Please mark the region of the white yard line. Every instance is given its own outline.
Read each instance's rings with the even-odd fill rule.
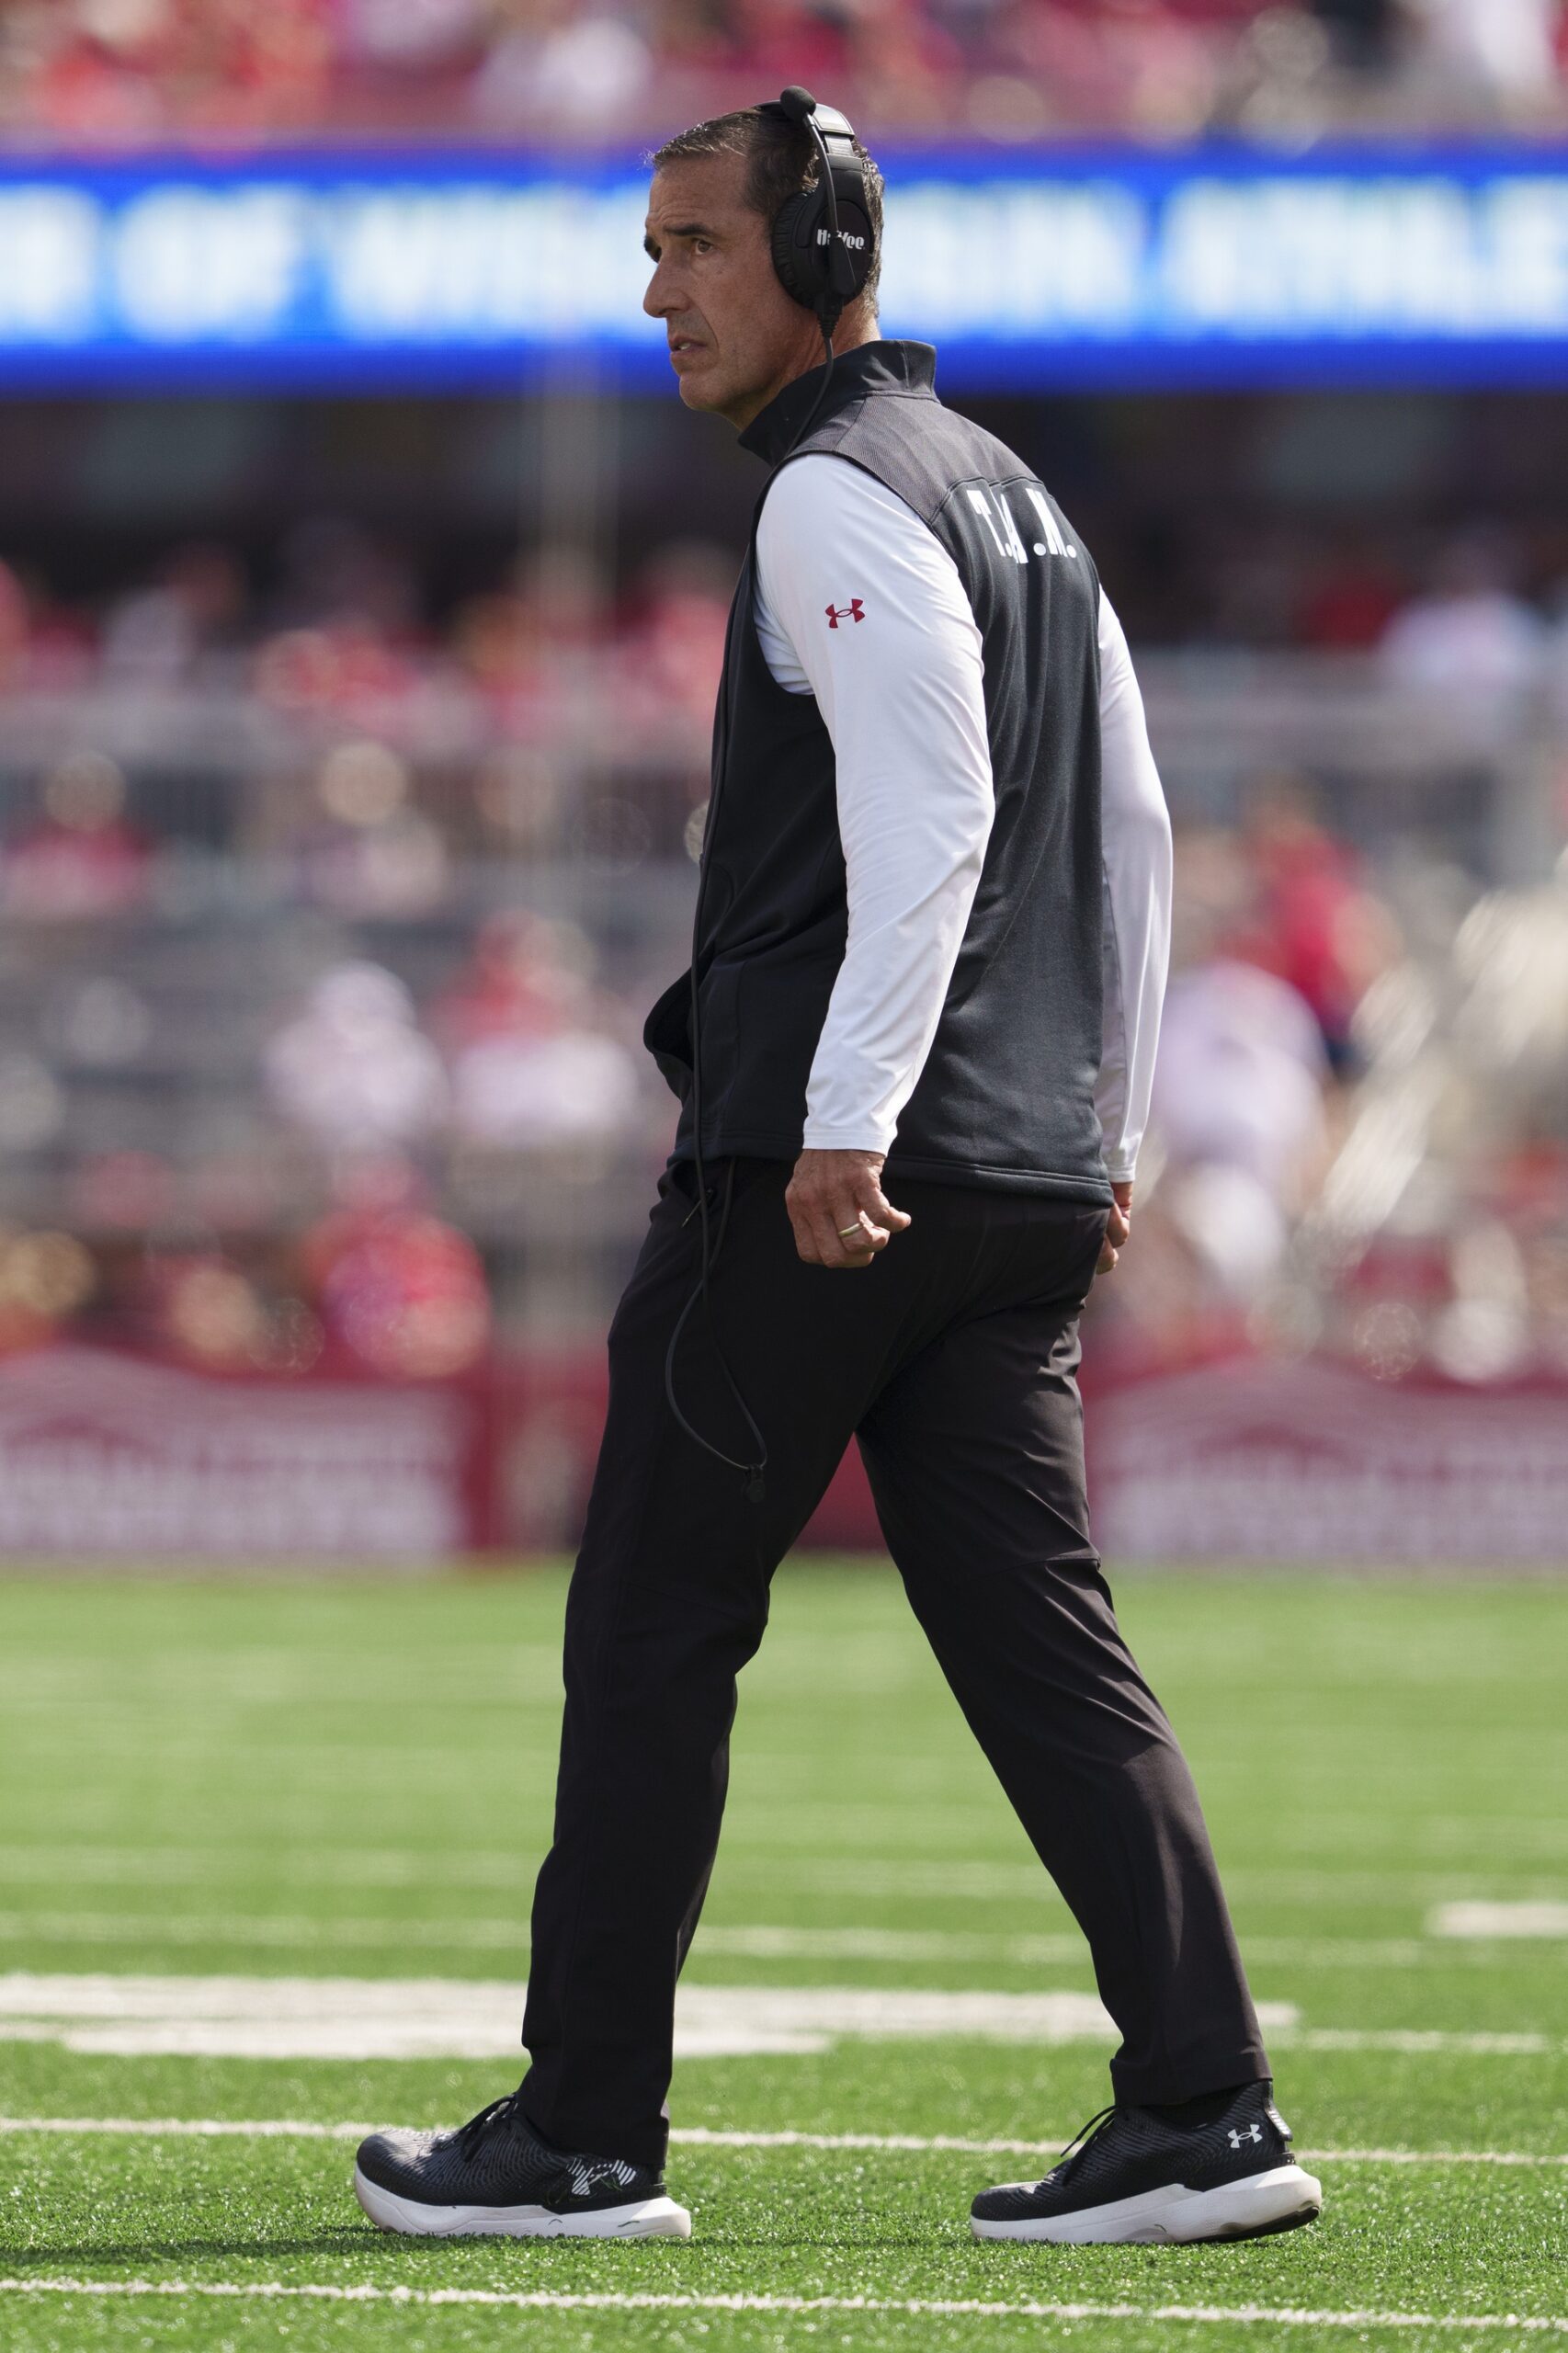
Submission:
[[[915,2317],[1031,2318],[1073,2322],[1093,2319],[1283,2326],[1420,2328],[1568,2335],[1568,2318],[1483,2313],[1437,2314],[1395,2311],[1311,2309],[1258,2305],[1142,2305],[1127,2302],[880,2298],[861,2295],[796,2296],[742,2292],[725,2294],[617,2291],[497,2290],[276,2282],[219,2282],[109,2280],[0,2277],[0,2292],[85,2297],[189,2297],[263,2301],[301,2300],[412,2306],[496,2307],[510,2310],[708,2311],[782,2315],[864,2313]]]
[[[1438,1905],[1426,1921],[1427,1935],[1437,1938],[1494,1940],[1503,1938],[1568,1940],[1568,1902],[1523,1899],[1505,1901],[1453,1901]]]
[[[297,2120],[29,2118],[0,2116],[0,2134],[29,2134],[97,2135],[160,2138],[268,2138],[358,2142],[378,2127],[363,2122],[329,2122]]]
[[[445,1924],[439,1921],[227,1913],[215,1915],[9,1911],[0,1914],[0,1941],[87,1945],[307,1949],[314,1946],[397,1949],[436,1949],[510,1951],[523,1961],[528,1947],[523,1921],[464,1917]]]
[[[52,2040],[86,2054],[362,2060],[423,2057],[514,2058],[522,1998],[521,1980],[0,1972],[0,2040]],[[842,2037],[881,2039],[982,2038],[1042,2045],[1114,2040],[1114,2028],[1096,1996],[1084,1991],[994,1991],[849,1985],[722,1985],[687,1981],[676,1996],[676,2047],[679,2058],[816,2053]],[[1292,2003],[1260,2003],[1263,2026],[1282,2047],[1306,2052],[1380,2052],[1415,2055],[1465,2054],[1497,2059],[1553,2055],[1568,2044],[1546,2033],[1306,2026]]]
[[[1535,2032],[1505,2032],[1381,2029],[1374,2029],[1285,2028],[1271,2029],[1271,2040],[1294,2049],[1320,2051],[1375,2051],[1417,2054],[1460,2053],[1488,2056],[1536,2056],[1552,2054],[1568,2048],[1562,2039]]]
[[[672,2143],[699,2148],[801,2149],[901,2154],[951,2154],[1035,2157],[1058,2154],[1068,2137],[1066,2130],[1039,2140],[786,2131],[762,2131],[677,2126],[670,2131]],[[159,2138],[268,2138],[356,2142],[378,2128],[369,2122],[281,2120],[25,2118],[0,2116],[0,2134],[107,2135]],[[1566,2167],[1568,2154],[1500,2151],[1418,2151],[1374,2148],[1303,2150],[1300,2154],[1305,2161],[1414,2165],[1492,2165],[1518,2167]]]
[[[467,1915],[452,1919],[263,1915],[10,1910],[0,1914],[0,1942],[303,1950],[317,1947],[397,1950],[440,1949],[511,1952],[522,1967],[528,1949],[524,1920]],[[1024,1968],[1089,1962],[1088,1947],[1076,1929],[1014,1934],[850,1926],[825,1927],[771,1925],[714,1926],[702,1929],[698,1950],[711,1957],[952,1963],[1003,1961]],[[1465,1930],[1468,1944],[1447,1931],[1422,1938],[1244,1937],[1245,1957],[1256,1964],[1405,1969],[1425,1964],[1494,1966],[1494,1957],[1472,1942],[1483,1932]],[[1536,1932],[1515,1928],[1497,1932],[1509,1937]],[[1482,1911],[1489,1907],[1460,1905],[1453,1911]]]
[[[982,2155],[1057,2156],[1069,2137],[1066,2131],[1039,2141],[932,2136],[731,2131],[694,2127],[671,2129],[671,2142],[693,2146],[793,2147],[899,2153],[953,2153]],[[1568,2154],[1480,2151],[1415,2151],[1383,2149],[1312,2149],[1299,2152],[1303,2161],[1417,2165],[1494,2165],[1528,2167],[1568,2167]]]
[[[528,1857],[512,1850],[354,1847],[336,1850],[283,1846],[258,1849],[159,1845],[109,1847],[64,1834],[33,1844],[0,1844],[0,1879],[50,1887],[193,1885],[210,1887],[216,1897],[233,1881],[271,1876],[283,1884],[400,1888],[426,1886],[526,1890],[532,1873]],[[1051,1891],[1039,1865],[960,1859],[907,1862],[871,1854],[851,1862],[838,1856],[762,1854],[726,1847],[725,1871],[732,1883],[762,1879],[772,1892],[781,1886],[872,1898],[1051,1903]],[[1234,1865],[1225,1871],[1227,1888],[1250,1899],[1312,1907],[1328,1901],[1342,1906],[1437,1905],[1458,1900],[1495,1902],[1507,1912],[1521,1902],[1555,1901],[1557,1881],[1521,1888],[1517,1877],[1460,1870],[1444,1871],[1392,1859],[1374,1870]],[[1452,1935],[1428,1922],[1428,1934]]]
[[[705,1955],[767,1959],[844,1959],[869,1961],[966,1962],[1005,1961],[1021,1967],[1077,1961],[1087,1966],[1090,1953],[1083,1934],[1074,1930],[1015,1934],[855,1927],[826,1927],[760,1925],[704,1927],[699,1932],[699,1949]],[[1245,1958],[1256,1963],[1406,1969],[1434,1961],[1453,1967],[1457,1957],[1452,1949],[1417,1938],[1391,1938],[1243,1937]],[[1467,1956],[1492,1966],[1490,1955]]]
[[[129,2056],[165,2055],[338,2059],[458,2057],[516,2060],[523,1988],[518,1981],[234,1975],[12,1972],[0,1974],[0,2040],[53,2039],[73,2051]],[[1095,1995],[1080,1991],[999,1992],[854,1986],[727,1986],[686,1983],[676,1995],[676,2052],[683,2058],[817,2052],[842,2037],[903,2040],[972,2036],[1029,2045],[1113,2041],[1115,2030]],[[1284,2030],[1298,2019],[1293,2005],[1263,2003],[1258,2011],[1266,2029]]]
[[[418,1848],[357,1847],[339,1850],[286,1846],[219,1848],[167,1846],[102,1846],[64,1837],[38,1845],[0,1845],[0,1880],[52,1887],[189,1885],[210,1887],[216,1896],[233,1880],[276,1879],[279,1883],[347,1885],[392,1889],[422,1885],[486,1887],[515,1891],[527,1881],[527,1863],[519,1853],[498,1850],[426,1851]]]

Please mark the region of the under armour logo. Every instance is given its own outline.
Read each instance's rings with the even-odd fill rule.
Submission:
[[[854,597],[846,606],[829,605],[825,609],[829,629],[837,630],[840,620],[846,619],[858,623],[864,619],[863,601],[858,597]]]
[[[573,2159],[572,2164],[572,2192],[578,2197],[587,2197],[603,2186],[629,2187],[635,2178],[633,2168],[622,2160],[593,2160]]]
[[[1262,2139],[1261,2127],[1255,2121],[1244,2131],[1233,2129],[1228,2130],[1227,2137],[1233,2151],[1238,2151],[1247,2141],[1257,2144]]]

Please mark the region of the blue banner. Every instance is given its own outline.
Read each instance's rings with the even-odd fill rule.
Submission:
[[[1039,390],[1071,385],[1568,381],[1568,150],[1324,152],[1285,160],[1235,146],[1155,156],[1124,150],[890,155],[883,331],[937,342],[945,383]],[[353,388],[518,386],[541,375],[647,385],[668,380],[661,327],[642,316],[644,171],[631,159],[612,165],[470,153],[278,156],[218,163],[167,156],[109,164],[0,161],[0,389],[267,384]]]

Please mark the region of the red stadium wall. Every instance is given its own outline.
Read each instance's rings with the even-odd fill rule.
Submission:
[[[404,1564],[570,1550],[579,1529],[601,1427],[606,1376],[599,1347],[543,1353],[491,1364],[457,1381],[403,1384],[332,1376],[221,1378],[130,1354],[65,1347],[14,1356],[0,1365],[0,1554],[15,1558],[335,1562]],[[1091,1484],[1100,1541],[1111,1560],[1562,1565],[1568,1555],[1568,1379],[1483,1389],[1424,1381],[1387,1384],[1326,1358],[1283,1361],[1238,1357],[1215,1365],[1138,1373],[1100,1361],[1088,1379]],[[852,1449],[805,1534],[807,1544],[828,1549],[881,1549],[859,1457]]]

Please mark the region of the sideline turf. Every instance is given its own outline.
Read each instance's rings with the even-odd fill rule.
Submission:
[[[494,1978],[522,1972],[528,1885],[546,1832],[558,1714],[559,1575],[422,1586],[0,1584],[0,1970]],[[1561,1697],[1568,1590],[1541,1583],[1421,1584],[1272,1576],[1124,1581],[1122,1619],[1189,1747],[1261,1997],[1298,2004],[1307,2027],[1543,2033],[1551,2056],[1278,2049],[1281,2099],[1304,2148],[1568,2150],[1562,1942],[1448,1943],[1426,1933],[1440,1902],[1568,1897],[1568,1739]],[[695,2209],[689,2247],[412,2245],[371,2234],[346,2193],[348,2148],[330,2143],[0,2136],[0,2275],[466,2289],[1108,2302],[1551,2317],[1563,2313],[1568,2170],[1326,2164],[1327,2216],[1319,2229],[1231,2250],[977,2249],[963,2226],[971,2189],[1030,2164],[942,2153],[678,2149],[671,2180]],[[789,1569],[761,1658],[744,1677],[729,1829],[691,1975],[704,1983],[1087,1991],[1092,1979],[884,1571]],[[1526,2332],[882,2314],[108,2302],[0,2294],[5,2353],[75,2353],[75,2347],[499,2347],[952,2348],[1067,2342],[1107,2347],[1551,2344]],[[1072,2130],[1106,2097],[1103,2050],[865,2040],[814,2055],[687,2060],[676,2075],[675,2119],[686,2126],[1028,2138]],[[459,2119],[513,2079],[507,2063],[127,2058],[0,2040],[0,2109],[10,2115]],[[755,1951],[739,1933],[762,1927],[840,1936],[834,1950]],[[843,1949],[846,1929],[881,1932],[874,1958]],[[1019,1955],[1028,1938],[1053,1939],[1049,1962]]]

